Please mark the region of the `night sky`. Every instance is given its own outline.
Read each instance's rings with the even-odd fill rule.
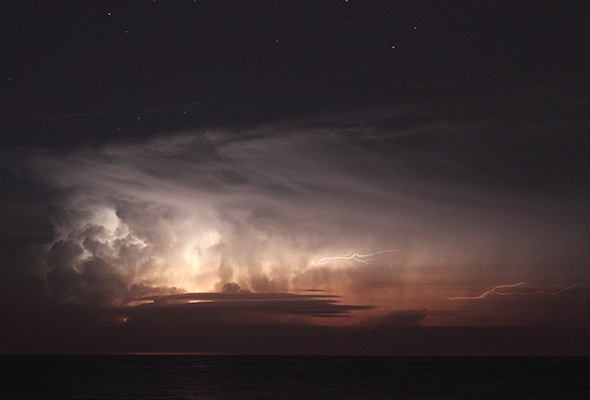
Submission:
[[[0,85],[0,353],[170,353],[468,355],[590,355],[590,26],[590,7],[583,1],[172,1],[17,2],[1,8]]]

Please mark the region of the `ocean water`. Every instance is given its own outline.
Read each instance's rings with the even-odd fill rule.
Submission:
[[[98,356],[1,356],[0,399],[273,399],[590,399],[590,358],[569,358],[387,357],[249,356],[136,355],[102,355]]]

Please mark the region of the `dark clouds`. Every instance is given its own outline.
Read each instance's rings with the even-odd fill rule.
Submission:
[[[204,310],[215,310],[218,316],[226,314],[272,314],[286,316],[330,317],[338,317],[347,316],[351,311],[372,309],[372,306],[355,306],[343,304],[338,304],[339,296],[317,294],[311,295],[283,293],[254,293],[241,290],[234,293],[225,292],[192,293],[158,296],[149,296],[137,299],[144,302],[151,301],[156,306],[167,306],[171,304],[176,304],[180,307],[191,307],[198,312]]]
[[[18,317],[12,313],[24,310],[16,308],[2,310],[1,316],[11,324],[0,326],[3,352],[30,353],[72,353],[137,352],[141,353],[192,352],[241,354],[293,354],[328,355],[356,354],[399,355],[574,355],[588,354],[587,329],[577,328],[564,330],[559,327],[490,326],[486,327],[429,327],[416,325],[429,313],[422,310],[394,311],[379,319],[372,320],[365,324],[343,326],[311,325],[295,318],[282,320],[257,317],[251,314],[245,316],[239,307],[199,307],[206,303],[160,307],[152,305],[127,308],[84,308],[69,306],[56,307],[45,303],[34,309],[27,308],[28,318]],[[231,318],[232,313],[240,318]]]

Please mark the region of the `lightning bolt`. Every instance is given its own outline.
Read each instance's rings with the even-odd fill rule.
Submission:
[[[514,284],[500,285],[494,287],[486,291],[478,296],[471,297],[465,296],[453,297],[449,297],[450,300],[475,300],[482,299],[492,294],[505,295],[509,295],[516,292],[498,292],[499,289],[519,287],[526,284],[523,282],[519,282]]]
[[[374,259],[377,255],[389,253],[395,253],[399,252],[399,249],[393,249],[380,251],[374,253],[362,254],[353,254],[349,256],[342,256],[328,257],[320,259],[312,264],[320,265],[324,265],[330,262],[336,261],[349,260],[354,260],[354,261],[366,264],[370,264]]]
[[[561,293],[571,289],[575,287],[579,286],[579,284],[574,284],[559,290],[553,291],[540,290],[538,291],[526,293],[518,293],[516,294],[524,296],[527,295],[531,295],[544,294],[553,295]]]
[[[524,282],[520,282],[513,284],[499,285],[492,288],[488,290],[477,296],[472,297],[468,296],[448,297],[449,300],[477,300],[485,298],[491,295],[508,296],[515,295],[522,296],[539,295],[543,294],[548,295],[555,295],[566,291],[578,286],[578,284],[574,284],[564,288],[554,291],[543,290],[539,290],[532,292],[524,292],[516,290],[508,291],[501,291],[501,289],[514,288],[526,285]]]

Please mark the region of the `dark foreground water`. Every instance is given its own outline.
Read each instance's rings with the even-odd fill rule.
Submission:
[[[590,399],[590,358],[468,358],[426,357],[315,357],[155,356],[1,356],[0,399],[7,399]]]

